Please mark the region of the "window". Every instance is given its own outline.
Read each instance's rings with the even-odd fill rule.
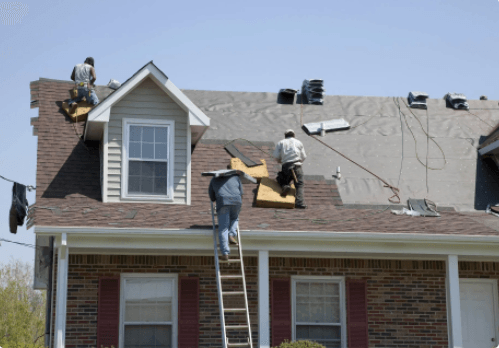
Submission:
[[[120,346],[123,348],[171,348],[176,347],[176,341],[177,286],[176,276],[127,275],[122,277],[121,307]]]
[[[173,165],[174,161],[173,157],[174,149],[174,121],[146,120],[138,120],[124,119],[123,124],[124,133],[123,142],[123,156],[124,160],[122,178],[122,195],[124,198],[173,200]]]
[[[293,340],[309,340],[317,342],[328,348],[337,348],[346,347],[346,331],[344,289],[344,281],[342,277],[297,277],[293,279],[292,287],[293,305]]]

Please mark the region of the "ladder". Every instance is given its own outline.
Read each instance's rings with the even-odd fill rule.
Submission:
[[[219,260],[219,248],[217,244],[217,233],[214,214],[213,202],[211,202],[211,207],[213,226],[214,254],[215,260],[217,285],[219,304],[221,327],[223,348],[240,347],[246,347],[253,348],[249,311],[246,286],[241,240],[239,228],[237,230],[237,249],[238,253],[237,258],[231,258],[227,261]],[[230,296],[231,298],[244,297],[244,308],[224,308],[224,304],[223,300],[224,296]],[[225,315],[229,313],[236,313],[245,314],[245,322],[238,325],[226,325]],[[240,264],[240,274],[221,274],[220,263],[229,264]],[[246,342],[230,342],[227,333],[239,332],[247,331]],[[238,291],[227,289],[227,292],[224,287],[224,281],[234,281],[241,280],[243,291]],[[228,245],[235,248],[235,245]],[[232,289],[235,287],[231,286]]]

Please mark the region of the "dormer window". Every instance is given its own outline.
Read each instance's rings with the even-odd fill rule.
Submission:
[[[122,198],[127,199],[150,200],[156,200],[161,199],[169,201],[173,200],[174,146],[174,120],[167,120],[123,119],[123,153],[122,166],[123,170],[122,175]]]

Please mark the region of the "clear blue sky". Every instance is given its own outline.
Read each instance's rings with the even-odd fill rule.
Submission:
[[[422,90],[439,99],[448,91],[465,93],[469,99],[476,99],[483,94],[498,100],[499,0],[468,1],[464,0],[445,1],[437,0],[404,1],[396,0],[360,1],[295,1],[255,0],[247,2],[231,1],[26,1],[20,0],[28,6],[28,13],[16,25],[0,25],[0,174],[26,184],[35,184],[37,140],[29,124],[30,117],[38,116],[38,109],[29,110],[29,82],[39,78],[68,79],[74,65],[91,55],[96,59],[97,84],[106,84],[112,77],[122,82],[152,59],[180,89],[277,92],[281,88],[299,88],[304,78],[324,78],[327,94],[383,96],[406,96],[409,90]],[[11,202],[11,184],[0,180],[0,238],[34,244],[34,232],[21,227],[16,236],[8,232],[8,213]],[[12,257],[32,262],[34,250],[3,242],[0,248],[0,262],[6,262]],[[33,204],[34,192],[27,196]]]

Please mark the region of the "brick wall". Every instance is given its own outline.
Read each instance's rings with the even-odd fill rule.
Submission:
[[[369,347],[443,348],[447,346],[446,292],[445,287],[445,263],[436,261],[359,260],[341,259],[276,258],[270,257],[270,278],[276,278],[294,275],[329,276],[343,276],[347,279],[367,279],[368,294]]]
[[[69,255],[68,288],[66,342],[66,347],[95,347],[97,338],[97,313],[98,279],[102,276],[118,276],[122,273],[176,273],[180,277],[200,277],[200,347],[210,347],[221,346],[220,322],[214,261],[213,257],[161,256],[120,256],[98,255]],[[258,296],[257,287],[257,258],[253,257],[244,258],[250,314],[254,342],[257,342],[258,323],[257,312]],[[228,275],[239,266],[231,264],[222,265]],[[240,303],[225,301],[226,306],[239,307]],[[226,285],[237,290],[237,284],[226,281]],[[227,315],[229,324],[231,319]]]
[[[282,258],[270,257],[270,278],[280,278],[295,275],[328,276],[343,276],[347,279],[367,279],[368,289],[369,347],[375,347],[435,348],[447,347],[447,331],[445,277],[445,261],[361,260],[355,259],[326,259]],[[181,277],[200,277],[200,347],[221,346],[217,297],[213,257],[143,256],[74,255],[69,256],[68,288],[67,347],[96,347],[97,301],[98,280],[100,276],[118,276],[122,273],[176,273]],[[255,346],[258,341],[257,333],[258,329],[257,305],[258,297],[257,274],[257,258],[246,257],[245,262],[252,327]],[[499,279],[499,263],[487,262],[459,262],[460,278],[482,278]],[[235,307],[239,305],[232,303],[225,303]],[[55,303],[53,312],[55,321]],[[223,265],[230,268],[234,265]]]

